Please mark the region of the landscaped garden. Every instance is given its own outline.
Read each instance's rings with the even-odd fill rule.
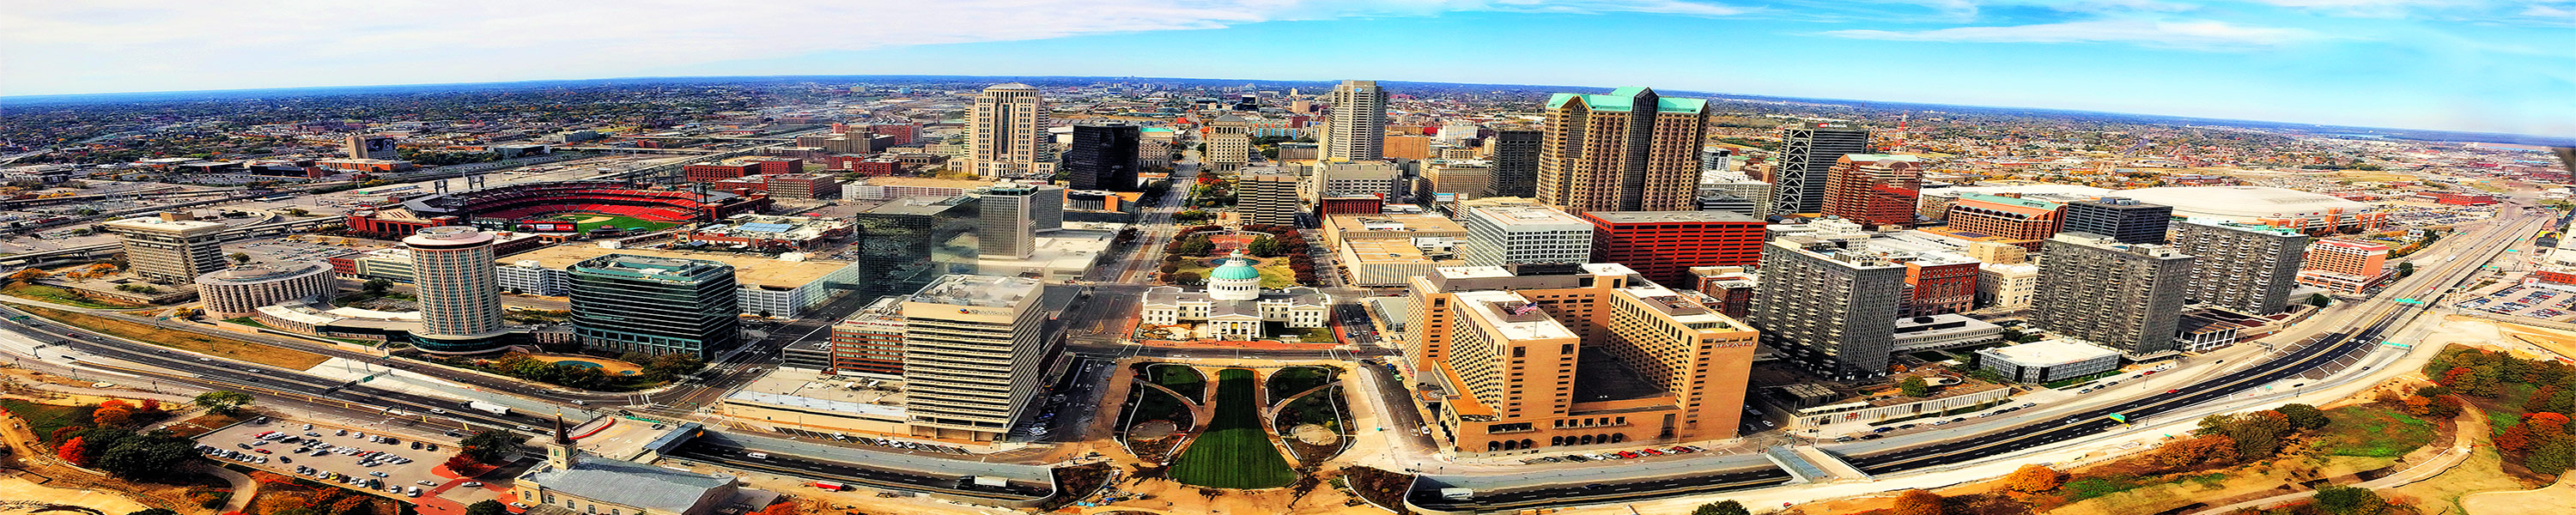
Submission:
[[[1222,488],[1249,489],[1287,486],[1298,477],[1272,444],[1261,422],[1254,372],[1244,369],[1227,369],[1220,372],[1213,417],[1207,428],[1180,457],[1170,473],[1171,477],[1185,484]]]
[[[1195,368],[1186,365],[1170,364],[1153,364],[1145,368],[1147,382],[1159,385],[1171,390],[1194,403],[1204,401],[1205,379]]]

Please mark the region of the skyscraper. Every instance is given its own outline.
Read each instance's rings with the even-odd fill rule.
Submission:
[[[1915,155],[1847,154],[1839,157],[1829,172],[1821,214],[1840,217],[1871,226],[1904,226],[1914,222],[1921,184],[1920,165]]]
[[[132,218],[101,224],[107,231],[118,235],[126,254],[128,265],[135,275],[147,280],[166,283],[186,283],[203,274],[224,269],[228,266],[221,249],[221,235],[228,227],[222,223],[154,218]]]
[[[1579,447],[1699,441],[1734,437],[1757,336],[1751,328],[1712,309],[1707,296],[1639,281],[1632,270],[1616,264],[1585,264],[1556,273],[1514,273],[1486,267],[1444,267],[1411,279],[1411,289],[1420,294],[1406,352],[1408,363],[1427,381],[1442,384],[1436,411],[1458,415],[1439,417],[1460,454],[1476,454]]]
[[[1383,139],[1385,131],[1388,94],[1373,81],[1345,80],[1324,96],[1323,101],[1330,105],[1330,116],[1324,128],[1322,143],[1322,158],[1344,160],[1375,160],[1383,157]]]
[[[1790,361],[1817,373],[1843,380],[1872,378],[1887,375],[1898,309],[1905,303],[1908,268],[1891,253],[1869,247],[1859,241],[1793,236],[1771,240],[1762,256],[1762,281],[1755,291],[1750,322],[1759,329],[1765,346],[1782,351]]]
[[[1694,210],[1695,185],[1700,175],[1699,153],[1707,122],[1705,99],[1664,99],[1648,88],[1626,86],[1606,95],[1557,93],[1546,104],[1547,120],[1540,152],[1537,193],[1540,202],[1574,213],[1589,211],[1671,211]]]
[[[394,139],[386,136],[360,134],[349,136],[345,144],[345,149],[350,159],[379,159],[390,160],[399,158],[399,151]]]
[[[1484,196],[1501,196],[1535,198],[1540,157],[1540,147],[1544,138],[1544,131],[1520,129],[1496,130],[1495,135],[1485,141],[1485,152],[1494,166]]]
[[[1230,173],[1240,169],[1248,163],[1251,150],[1249,128],[1250,123],[1241,115],[1229,112],[1210,120],[1206,154],[1202,158],[1209,172]]]
[[[2205,220],[2191,220],[2173,226],[2171,246],[2196,257],[2186,298],[2191,302],[2212,305],[2258,314],[2271,314],[2286,305],[2291,290],[2295,289],[2299,271],[2306,257],[2310,237],[2294,230]]]
[[[1071,189],[1133,192],[1142,190],[1138,180],[1141,127],[1117,122],[1077,125],[1073,127],[1072,143],[1065,153],[1063,166],[1069,177]]]
[[[440,226],[423,229],[402,241],[412,255],[420,318],[420,330],[412,333],[414,345],[425,351],[435,353],[469,353],[489,350],[501,344],[500,337],[506,334],[492,244],[495,238],[472,227],[458,226]]]
[[[1821,213],[1823,208],[1829,172],[1842,155],[1870,152],[1868,129],[1841,123],[1803,123],[1783,128],[1783,143],[1770,180],[1776,187],[1773,212],[1779,214]]]
[[[964,160],[967,170],[983,177],[1039,177],[1051,175],[1055,157],[1051,149],[1051,139],[1046,130],[1049,124],[1049,114],[1041,93],[1034,87],[1017,83],[1007,83],[988,87],[975,97],[966,131],[970,139]]]
[[[2194,257],[2163,245],[2127,244],[2099,234],[2064,232],[2045,242],[2039,258],[2040,282],[2031,303],[2038,311],[2032,322],[2052,332],[2121,351],[2138,359],[2173,351],[2176,329],[2191,278]]]
[[[1275,167],[1245,168],[1239,175],[1237,198],[1239,210],[1243,215],[1245,223],[1290,226],[1296,226],[1300,202],[1298,192],[1299,176]]]
[[[685,354],[704,359],[741,344],[737,283],[734,267],[713,261],[617,254],[610,254],[578,262],[567,269],[571,284],[570,300],[574,332],[584,346],[595,349],[652,354]]]
[[[967,196],[915,196],[895,199],[852,215],[854,248],[862,271],[861,278],[853,282],[861,288],[856,294],[870,297],[908,293],[919,289],[932,279],[946,274],[974,272],[980,249],[980,200]]]
[[[982,442],[999,441],[1041,394],[1039,382],[1054,349],[1042,339],[1046,311],[1037,305],[1046,287],[1036,279],[970,275],[947,275],[903,300],[903,358],[901,370],[908,399],[905,412],[911,436]]]
[[[1035,231],[1060,229],[1062,222],[1063,189],[1052,185],[1002,184],[978,190],[975,194],[979,200],[978,212],[980,219],[977,231],[980,255],[990,257],[1027,258],[1035,252]]]
[[[2123,243],[2160,243],[2165,242],[2173,210],[2171,206],[2142,203],[2132,199],[2116,197],[2104,197],[2096,200],[2071,202],[2064,205],[2064,232],[2082,232],[2111,236]]]
[[[1511,268],[1530,265],[1567,266],[1586,263],[1591,259],[1594,229],[1591,223],[1551,207],[1532,205],[1502,205],[1467,208],[1458,219],[1469,237],[1460,243],[1460,256],[1470,266],[1491,266]]]

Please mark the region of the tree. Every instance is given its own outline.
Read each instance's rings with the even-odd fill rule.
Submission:
[[[1203,277],[1195,272],[1182,272],[1170,275],[1170,282],[1177,284],[1197,284],[1203,281]]]
[[[1737,501],[1731,500],[1724,500],[1705,504],[1694,509],[1690,515],[1750,515],[1750,512]]]
[[[2025,464],[2006,477],[2006,488],[2026,493],[2043,493],[2058,488],[2064,480],[2063,474],[2046,466],[2034,464]]]
[[[113,408],[102,408],[93,411],[93,421],[99,425],[106,426],[114,426],[123,425],[131,421],[133,411],[129,408],[115,407]]]
[[[524,435],[503,431],[486,429],[479,431],[460,441],[464,454],[481,463],[499,463],[515,453],[519,445],[528,438]]]
[[[466,508],[465,515],[507,515],[508,513],[506,506],[496,500],[487,500],[489,499],[469,504]]]
[[[385,279],[371,279],[362,284],[363,291],[370,295],[380,296],[385,294],[393,285],[392,281]]]
[[[2397,265],[2397,276],[2400,278],[2411,276],[2415,271],[2415,265],[2410,262],[2402,262]]]
[[[2375,515],[2386,509],[2389,504],[2370,489],[2338,485],[2332,485],[2318,489],[2314,496],[2317,508],[2330,515]]]
[[[217,414],[230,415],[237,414],[241,408],[251,404],[254,400],[250,395],[232,391],[217,390],[199,394],[193,399],[195,404]]]
[[[248,263],[251,259],[251,257],[244,253],[236,252],[228,255],[228,258],[236,265]]]
[[[1914,377],[1909,377],[1901,381],[1898,386],[1902,394],[1908,397],[1923,397],[1929,393],[1929,384],[1919,376]]]
[[[799,505],[792,501],[784,501],[769,506],[755,513],[754,515],[792,515],[798,513],[799,509]]]
[[[138,409],[142,412],[155,413],[162,411],[161,403],[156,399],[143,399]]]
[[[86,466],[89,462],[87,441],[85,437],[76,436],[56,446],[57,457],[72,464]]]
[[[1941,515],[1945,513],[1942,503],[1944,498],[1937,494],[1925,490],[1911,489],[1900,494],[1896,499],[1892,512],[1896,515]]]
[[[2320,308],[2327,307],[2331,301],[2329,297],[2321,293],[2310,295],[2308,302],[2312,306]]]
[[[2301,430],[2311,430],[2325,427],[2329,421],[2320,409],[2308,404],[2293,403],[2284,405],[2273,410],[2285,415],[2291,424]]]
[[[97,459],[98,467],[119,477],[131,479],[164,477],[175,474],[186,461],[196,458],[194,443],[190,440],[161,432],[155,434],[137,435],[123,439],[101,452]]]

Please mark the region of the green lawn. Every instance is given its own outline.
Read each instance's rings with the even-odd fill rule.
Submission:
[[[1287,396],[1297,394],[1328,383],[1332,379],[1334,370],[1321,367],[1288,367],[1273,373],[1269,379],[1269,398],[1275,402],[1284,400]]]
[[[2069,501],[2073,501],[2099,497],[2146,486],[2145,482],[2133,475],[2121,474],[2109,476],[2080,478],[2066,483],[2063,487]]]
[[[1347,433],[1340,420],[1336,408],[1341,395],[1340,386],[1334,386],[1290,401],[1281,407],[1278,427],[1289,428],[1298,424],[1311,423],[1318,424],[1337,433]]]
[[[28,422],[30,431],[39,438],[48,437],[54,431],[64,427],[93,425],[91,413],[96,410],[96,406],[63,406],[34,403],[16,399],[0,399],[0,409],[5,409]]]
[[[2320,436],[2319,449],[2330,455],[2394,458],[2405,454],[2432,442],[2435,430],[2433,423],[2390,409],[2373,406],[2352,406],[2325,411],[2330,421]]]
[[[1132,412],[1129,418],[1131,424],[1154,420],[1172,420],[1185,431],[1192,422],[1182,402],[1169,394],[1149,388],[1138,388],[1134,395]]]
[[[1196,369],[1183,365],[1164,364],[1147,367],[1147,381],[1170,389],[1194,403],[1204,401],[1205,379]]]
[[[610,220],[599,222],[585,222],[577,223],[577,231],[586,234],[594,228],[602,226],[611,226],[627,229],[641,228],[644,232],[679,225],[675,223],[657,222],[631,217],[617,215],[584,213],[562,213],[548,218],[555,220],[568,221],[584,220],[597,217],[608,217]]]
[[[1186,484],[1220,488],[1249,489],[1285,486],[1296,479],[1296,474],[1272,444],[1262,425],[1255,400],[1255,380],[1250,370],[1228,369],[1220,372],[1214,415],[1207,431],[1198,437],[1181,456],[1169,473],[1172,478]]]

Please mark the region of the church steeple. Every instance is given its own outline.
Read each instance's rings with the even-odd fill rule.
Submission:
[[[569,436],[559,408],[553,420],[553,436],[547,447],[548,463],[551,467],[561,470],[567,470],[573,468],[576,461],[575,456],[577,452],[573,441]]]

